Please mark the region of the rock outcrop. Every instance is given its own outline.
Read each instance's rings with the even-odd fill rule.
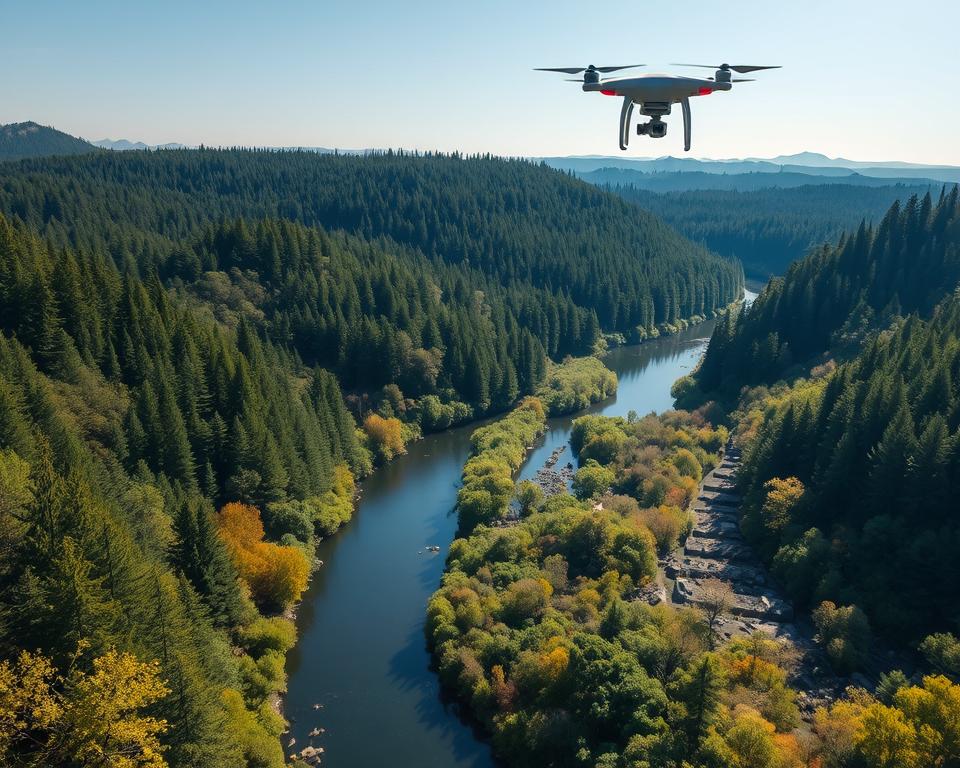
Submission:
[[[739,530],[739,509],[742,499],[736,491],[736,472],[740,462],[740,452],[732,443],[727,445],[721,465],[705,476],[693,511],[694,523],[681,555],[675,554],[662,563],[666,575],[674,580],[672,601],[678,604],[703,605],[706,601],[702,583],[707,579],[718,578],[731,584],[734,595],[729,612],[733,617],[758,620],[776,625],[793,621],[793,607],[782,595],[751,548],[744,541]]]

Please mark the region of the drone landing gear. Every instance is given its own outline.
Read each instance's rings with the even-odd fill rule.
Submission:
[[[647,123],[641,123],[637,125],[637,135],[646,135],[652,138],[662,138],[666,136],[668,125],[662,121],[662,116],[670,113],[670,104],[643,104],[640,111],[651,118]],[[632,101],[629,97],[625,97],[621,113],[620,132],[620,148],[626,151],[628,141],[630,120],[634,106]],[[682,110],[684,129],[684,148],[686,152],[690,150],[692,134],[692,120],[689,99],[684,98],[679,101]]]
[[[629,140],[629,130],[634,104],[632,97],[624,97],[620,119],[619,144],[621,150],[626,150]]]

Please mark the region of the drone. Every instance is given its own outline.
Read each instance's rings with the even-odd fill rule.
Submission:
[[[601,74],[645,66],[644,64],[598,67],[591,65],[584,67],[536,68],[536,71],[556,72],[572,75],[583,73],[583,78],[570,81],[581,83],[583,92],[598,92],[607,96],[623,96],[623,101],[620,118],[619,142],[621,151],[627,149],[632,114],[635,106],[639,106],[641,114],[651,118],[648,122],[637,124],[637,134],[661,139],[667,135],[667,125],[662,118],[670,114],[673,103],[680,103],[684,125],[684,149],[689,152],[691,143],[691,119],[690,98],[709,95],[715,91],[730,91],[733,83],[748,82],[753,78],[733,78],[732,73],[744,74],[756,71],[779,68],[779,66],[731,65],[725,63],[720,65],[676,64],[671,66],[697,67],[716,70],[714,77],[700,78],[666,74],[647,74],[609,79],[601,79]]]

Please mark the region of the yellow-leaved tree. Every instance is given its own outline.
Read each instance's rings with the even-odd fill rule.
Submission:
[[[802,498],[804,491],[804,484],[794,476],[783,479],[774,477],[764,484],[766,495],[761,510],[761,515],[764,525],[769,531],[778,532],[791,523],[795,511]]]
[[[363,421],[363,430],[369,441],[369,447],[380,462],[388,462],[395,456],[405,453],[405,448],[402,431],[402,422],[396,418],[384,418],[376,414],[371,414]]]
[[[144,710],[168,694],[169,690],[161,679],[158,662],[142,662],[129,653],[110,650],[94,660],[90,672],[75,670],[63,677],[45,656],[23,651],[14,663],[0,662],[0,764],[37,767],[66,764],[101,766],[105,768],[167,768],[159,736],[168,729],[166,721],[143,714]]]
[[[818,710],[814,718],[814,728],[820,739],[820,752],[828,765],[854,763],[879,768],[921,768],[956,765],[960,760],[960,686],[942,676],[923,677],[922,686],[905,685],[897,690],[889,704],[882,703],[864,691],[854,691],[850,698]]]

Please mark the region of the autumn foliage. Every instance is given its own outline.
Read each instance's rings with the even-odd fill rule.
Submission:
[[[239,503],[229,503],[222,508],[218,517],[219,530],[239,573],[258,602],[275,606],[283,606],[297,601],[306,587],[309,574],[309,563],[303,552],[296,547],[279,545],[264,541],[264,530],[257,507]]]
[[[159,663],[143,663],[130,653],[111,650],[93,660],[90,673],[74,669],[66,676],[61,675],[46,656],[22,651],[14,663],[0,662],[0,765],[44,766],[61,765],[106,766],[110,768],[167,768],[160,737],[168,728],[167,721],[147,715],[144,711],[171,692],[160,677]]]
[[[390,461],[393,457],[405,453],[405,447],[402,432],[402,422],[396,418],[384,418],[375,413],[370,415],[363,421],[363,429],[367,436],[370,448],[379,461],[384,462]]]

